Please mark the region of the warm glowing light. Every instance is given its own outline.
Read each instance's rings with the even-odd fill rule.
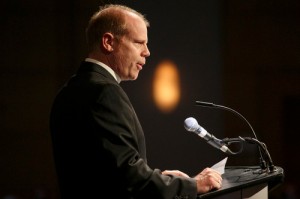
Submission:
[[[153,87],[153,95],[155,103],[160,110],[164,112],[169,112],[173,110],[178,104],[180,99],[180,82],[179,73],[176,66],[173,62],[172,62],[168,60],[162,62],[158,65],[154,74]]]

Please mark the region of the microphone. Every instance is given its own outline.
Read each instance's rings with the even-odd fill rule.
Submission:
[[[223,141],[208,133],[204,128],[200,126],[195,118],[191,117],[188,118],[184,120],[184,128],[188,131],[192,132],[196,134],[207,141],[207,143],[216,148],[219,149],[225,153],[230,154],[230,155],[234,154],[226,145]]]

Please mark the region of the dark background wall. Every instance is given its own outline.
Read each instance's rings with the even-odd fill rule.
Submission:
[[[231,113],[224,111],[198,107],[194,105],[195,100],[209,101],[231,107],[244,115],[252,125],[259,139],[266,143],[275,165],[283,167],[286,175],[284,184],[271,193],[271,198],[289,198],[283,195],[299,190],[297,154],[297,139],[299,133],[300,81],[300,2],[296,0],[281,1],[277,0],[267,0],[227,1],[217,0],[161,1],[157,0],[145,1],[134,1],[126,0],[109,2],[126,4],[146,14],[151,24],[149,31],[149,47],[152,53],[137,81],[121,83],[131,99],[141,120],[147,138],[148,159],[150,166],[165,169],[180,169],[192,175],[206,166],[210,166],[227,156],[185,131],[183,124],[184,119],[191,116],[195,117],[202,126],[218,137],[253,136],[245,122]],[[76,70],[80,62],[86,55],[84,30],[89,18],[104,1],[89,1],[77,0],[71,1],[4,0],[0,2],[1,11],[1,20],[0,99],[0,198],[59,198],[52,156],[51,141],[48,126],[48,117],[52,101],[57,91]],[[172,59],[176,64],[180,73],[182,94],[180,103],[174,111],[168,114],[161,113],[155,106],[152,99],[152,80],[156,64],[165,59]],[[227,165],[258,165],[258,155],[256,147],[246,146],[242,155],[230,156]],[[297,199],[300,193],[295,193]]]

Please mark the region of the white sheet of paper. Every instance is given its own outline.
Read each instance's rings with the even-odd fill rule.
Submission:
[[[211,168],[216,170],[222,174],[224,174],[225,170],[225,167],[228,157],[225,158],[211,167]]]

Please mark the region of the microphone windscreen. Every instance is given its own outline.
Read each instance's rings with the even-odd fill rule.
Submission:
[[[190,118],[185,119],[184,124],[184,128],[188,131],[195,131],[193,130],[197,129],[198,125],[198,123],[196,119],[192,117],[188,117]]]

